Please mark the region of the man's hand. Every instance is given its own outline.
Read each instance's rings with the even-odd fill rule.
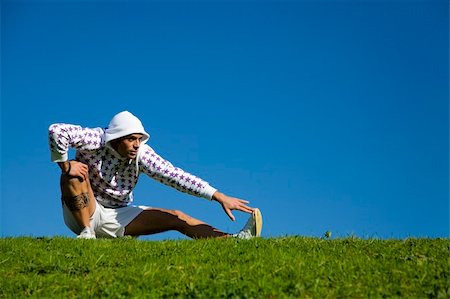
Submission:
[[[72,160],[72,161],[59,162],[58,164],[59,166],[65,174],[70,176],[73,177],[77,177],[82,181],[87,180],[88,178],[88,167],[86,164],[76,161]]]
[[[248,206],[248,201],[232,197],[226,195],[217,191],[213,194],[212,199],[217,201],[221,204],[223,209],[232,221],[236,220],[235,219],[234,215],[230,212],[233,210],[237,210],[242,211],[248,213],[252,213],[254,209]]]

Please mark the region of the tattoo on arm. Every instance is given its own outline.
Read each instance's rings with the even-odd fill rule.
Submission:
[[[89,203],[90,202],[88,193],[83,193],[75,196],[63,197],[62,199],[70,211],[76,211],[88,207]]]

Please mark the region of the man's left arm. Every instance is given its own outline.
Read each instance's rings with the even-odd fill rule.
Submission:
[[[160,156],[151,148],[147,145],[144,145],[140,157],[140,163],[142,167],[142,171],[152,178],[178,190],[198,197],[202,197],[210,200],[214,200],[220,203],[226,214],[234,221],[235,219],[231,211],[234,210],[238,210],[249,213],[252,213],[253,209],[247,205],[248,201],[232,197],[220,192],[204,180],[177,167],[174,167],[171,163]]]

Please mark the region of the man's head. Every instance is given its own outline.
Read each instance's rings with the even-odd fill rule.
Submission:
[[[139,147],[149,139],[149,134],[144,129],[140,120],[128,111],[124,111],[115,115],[110,122],[108,127],[105,132],[105,143],[114,149],[122,156],[132,159],[136,158]]]
[[[110,143],[111,147],[119,153],[122,157],[130,159],[133,159],[137,157],[138,150],[141,144],[142,140],[144,136],[143,134],[137,134],[131,134],[111,141]]]

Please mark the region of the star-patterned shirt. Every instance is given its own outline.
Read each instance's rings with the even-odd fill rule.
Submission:
[[[147,143],[140,146],[138,158],[132,160],[122,157],[113,149],[105,144],[105,128],[85,128],[75,125],[58,123],[51,125],[49,129],[49,142],[52,162],[62,162],[68,160],[68,151],[69,147],[76,149],[76,160],[88,165],[90,182],[97,201],[106,207],[112,208],[125,207],[133,202],[133,190],[137,182],[140,173],[145,173],[150,177],[164,184],[186,193],[199,197],[210,199],[216,190],[205,181],[173,165],[155,152]]]

